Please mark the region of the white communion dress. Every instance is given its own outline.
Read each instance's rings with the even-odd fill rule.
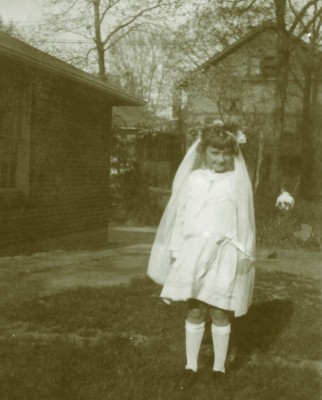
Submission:
[[[240,241],[238,235],[238,196],[233,171],[217,173],[209,169],[196,169],[189,174],[183,194],[179,200],[175,221],[170,240],[169,247],[173,260],[164,281],[161,296],[166,302],[175,301],[185,301],[189,299],[197,299],[213,306],[234,312],[235,316],[240,316],[246,313],[251,303],[252,297],[255,271],[252,263],[246,273],[240,273],[238,268],[239,260],[246,259],[251,263],[252,251]],[[250,238],[249,243],[253,243],[253,238]]]
[[[197,150],[202,139],[198,138],[188,150],[177,171],[172,186],[172,193],[161,219],[151,251],[147,272],[148,276],[163,287],[161,296],[166,302],[196,299],[223,309],[232,311],[236,317],[243,315],[247,312],[252,300],[255,271],[252,259],[255,249],[255,223],[252,187],[245,162],[240,148],[234,159],[234,170],[221,173],[217,173],[205,167],[202,153]]]

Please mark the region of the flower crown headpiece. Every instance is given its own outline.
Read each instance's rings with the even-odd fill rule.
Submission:
[[[234,133],[225,130],[224,132],[235,139],[238,144],[244,144],[247,142],[245,134],[240,130],[237,130],[236,133]],[[214,120],[212,124],[210,125],[217,127],[223,127],[224,125],[224,123],[220,120]]]

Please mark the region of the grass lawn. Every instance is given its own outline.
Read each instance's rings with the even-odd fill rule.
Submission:
[[[234,320],[226,382],[216,385],[211,380],[210,372],[213,361],[213,354],[209,320],[200,355],[200,376],[198,381],[185,396],[177,391],[175,384],[184,367],[185,360],[184,337],[185,304],[179,303],[167,306],[159,298],[160,288],[148,280],[135,280],[131,284],[98,289],[80,288],[44,297],[12,301],[1,308],[0,345],[0,400],[154,400],[181,399],[208,400],[212,399],[231,400],[321,400],[321,390],[320,378],[317,367],[322,365],[322,321],[319,283],[295,275],[258,270],[254,302],[247,316]]]

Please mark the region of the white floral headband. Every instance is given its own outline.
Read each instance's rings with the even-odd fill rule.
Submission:
[[[238,130],[235,137],[238,144],[245,144],[247,141],[245,134],[240,130]]]
[[[245,134],[240,130],[238,130],[235,134],[229,131],[225,131],[228,135],[234,138],[238,144],[245,144],[247,141]],[[220,127],[224,126],[224,125],[223,121],[219,120],[214,120],[212,124],[212,126],[216,126]]]

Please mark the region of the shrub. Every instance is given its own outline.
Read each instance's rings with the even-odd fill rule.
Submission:
[[[162,211],[154,198],[150,196],[149,187],[149,177],[144,173],[143,173],[135,162],[131,168],[111,177],[111,214],[110,219],[112,223],[121,223],[131,225],[155,225],[159,222]]]
[[[261,196],[255,198],[256,228],[257,243],[265,246],[291,248],[302,248],[316,250],[320,249],[321,245],[321,240],[318,226],[314,224],[319,212],[322,213],[321,204],[315,206],[316,212],[312,212],[312,203],[306,202],[299,200],[295,202],[295,208],[285,213],[282,212],[275,207],[275,199],[269,196]],[[294,236],[294,232],[299,231],[304,223],[312,226],[313,230],[310,238],[306,241],[300,239]]]

